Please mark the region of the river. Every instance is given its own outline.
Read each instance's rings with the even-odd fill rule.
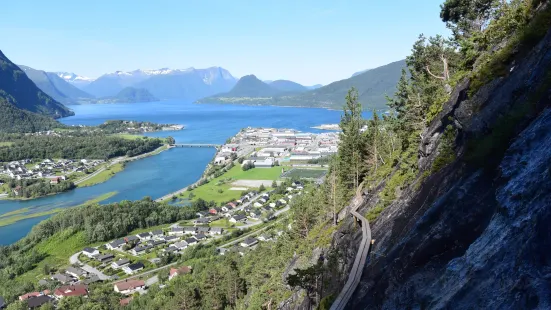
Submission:
[[[323,109],[207,104],[195,104],[176,101],[162,101],[147,103],[87,105],[70,106],[77,115],[59,120],[68,125],[96,125],[108,120],[118,119],[144,121],[167,124],[181,124],[185,126],[184,130],[179,131],[148,133],[147,136],[164,137],[173,136],[177,143],[207,143],[222,144],[230,137],[236,134],[243,127],[262,127],[291,128],[303,131],[322,132],[311,127],[323,124],[339,123],[341,111]],[[56,208],[64,208],[78,205],[110,192],[118,193],[101,203],[107,203],[125,200],[134,200],[149,196],[155,199],[193,183],[199,178],[215,153],[214,148],[174,148],[157,155],[128,163],[125,169],[106,182],[91,187],[79,188],[69,192],[27,201],[0,200],[0,214],[28,207],[33,212],[40,212]],[[10,225],[0,227],[0,244],[10,244],[25,236],[35,224],[49,216],[24,220]]]

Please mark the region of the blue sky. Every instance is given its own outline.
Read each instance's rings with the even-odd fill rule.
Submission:
[[[164,67],[177,68],[222,66],[238,77],[252,73],[263,79],[289,79],[306,85],[325,84],[348,77],[354,72],[383,65],[403,58],[409,54],[412,44],[420,33],[428,35],[449,33],[439,18],[439,5],[444,0],[397,0],[393,1],[377,0],[346,1],[342,0],[280,0],[276,1],[182,0],[131,1],[127,0],[51,1],[8,1],[2,5],[3,14],[0,20],[1,49],[13,62],[48,71],[67,71],[91,77],[118,70],[155,69]]]

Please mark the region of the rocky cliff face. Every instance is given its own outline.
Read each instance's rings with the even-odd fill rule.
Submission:
[[[424,133],[419,152],[419,166],[422,172],[429,169],[437,156],[442,133],[448,124],[453,124],[457,132],[455,140],[456,161],[428,178],[421,177],[392,204],[371,224],[375,245],[359,286],[347,307],[354,309],[551,309],[551,228],[551,101],[551,30],[546,37],[529,53],[520,57],[510,64],[508,76],[494,80],[468,99],[469,81],[464,81],[457,86],[443,110]],[[348,245],[345,257],[353,258],[355,246],[360,240],[359,230],[354,230],[350,219],[343,228],[347,235],[336,233],[335,245]],[[377,198],[374,194],[363,208],[363,213],[374,205]],[[345,260],[342,268],[346,270],[350,260]],[[344,281],[344,273],[334,281]]]

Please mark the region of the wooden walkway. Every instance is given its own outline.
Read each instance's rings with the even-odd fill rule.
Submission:
[[[360,281],[372,243],[371,230],[368,221],[362,215],[357,212],[357,210],[361,205],[363,201],[361,194],[357,194],[349,207],[351,215],[360,223],[362,230],[362,239],[352,268],[349,274],[348,280],[340,293],[333,303],[330,309],[333,310],[338,310],[345,309],[350,299],[357,287]]]

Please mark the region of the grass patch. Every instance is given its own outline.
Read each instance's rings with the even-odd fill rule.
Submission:
[[[9,147],[13,145],[15,143],[13,142],[0,142],[0,147]]]
[[[191,191],[186,191],[179,196],[182,198],[189,199],[189,195],[193,192],[193,196],[192,200],[201,198],[207,201],[214,201],[218,203],[222,203],[238,199],[241,195],[241,191],[231,190],[229,189],[235,186],[231,185],[231,183],[236,180],[275,180],[279,179],[281,172],[281,167],[263,168],[255,168],[244,171],[237,165],[219,177],[211,179],[208,183],[199,186]]]
[[[22,281],[27,281],[35,283],[46,276],[44,273],[44,268],[46,265],[52,269],[57,269],[68,266],[69,262],[69,257],[83,248],[89,245],[86,241],[85,235],[83,231],[75,233],[71,230],[66,230],[61,232],[60,232],[39,243],[34,248],[39,253],[43,253],[47,255],[45,259],[38,263],[36,267],[17,277],[17,280]]]
[[[130,140],[134,140],[148,138],[146,137],[141,135],[127,134],[113,134],[112,136],[121,138]]]
[[[325,175],[327,173],[327,169],[308,169],[298,168],[294,168],[282,174],[282,177],[291,178],[297,177],[298,178],[316,179],[321,177]]]
[[[0,215],[0,227],[10,225],[23,220],[28,219],[50,215],[54,214],[67,209],[68,208],[58,208],[44,211],[40,212],[30,213],[26,213],[31,211],[28,207],[20,209],[5,213]],[[111,192],[102,195],[94,199],[85,202],[85,203],[75,207],[78,207],[98,203],[111,197],[115,195],[118,192]]]
[[[97,184],[102,183],[108,180],[116,174],[124,169],[124,163],[117,163],[113,165],[108,167],[103,171],[94,176],[87,180],[76,185],[78,187],[83,187],[92,186]]]

